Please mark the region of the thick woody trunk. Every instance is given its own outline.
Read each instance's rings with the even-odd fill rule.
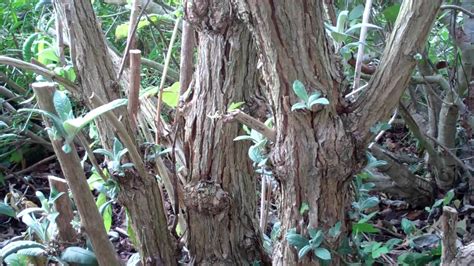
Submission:
[[[281,181],[282,191],[281,222],[282,238],[289,229],[296,228],[297,232],[307,235],[307,228],[322,228],[326,229],[339,221],[343,221],[350,205],[350,195],[349,186],[354,169],[358,168],[356,164],[355,143],[350,133],[345,130],[343,120],[336,110],[339,100],[338,88],[340,81],[339,73],[331,57],[331,51],[325,47],[330,47],[324,33],[323,20],[323,1],[307,1],[303,4],[299,2],[288,1],[284,3],[261,5],[260,1],[249,1],[250,9],[254,19],[253,24],[262,56],[264,77],[268,83],[273,104],[277,136],[272,159],[275,170],[275,176]],[[291,111],[291,105],[299,101],[292,89],[292,85],[295,80],[303,81],[310,95],[317,89],[332,103],[318,111]],[[274,248],[273,265],[290,265],[298,261],[297,251],[282,239]],[[310,208],[309,213],[301,214],[299,210],[303,204],[308,204]]]
[[[187,209],[188,243],[193,263],[197,265],[248,265],[256,261],[262,261],[263,255],[261,238],[256,217],[256,176],[247,155],[248,143],[232,141],[235,137],[243,133],[238,123],[226,123],[217,116],[224,114],[231,103],[245,101],[247,108],[252,101],[251,97],[257,89],[256,62],[257,54],[248,29],[236,20],[230,6],[226,1],[201,0],[185,2],[186,19],[198,32],[198,60],[191,100],[187,104],[185,135],[185,154],[189,172],[185,189],[184,201]]]
[[[95,95],[104,102],[108,102],[118,98],[122,98],[123,93],[116,78],[116,72],[107,48],[103,34],[98,24],[90,1],[68,0],[58,0],[56,3],[61,16],[67,23],[71,55],[78,78],[80,86],[83,90],[81,97],[87,107],[91,108],[98,107],[89,97]],[[159,185],[154,177],[147,174],[143,164],[135,165],[135,169],[127,172],[125,177],[117,177],[117,181],[120,187],[119,200],[127,209],[131,219],[132,226],[135,232],[142,263],[148,265],[175,265],[174,248],[168,229]],[[102,145],[107,149],[111,149],[114,138],[117,137],[114,126],[106,118],[100,118],[97,123]],[[123,116],[122,121],[130,136],[135,135],[131,129],[125,108],[115,112],[117,116]]]
[[[251,28],[262,58],[264,79],[269,87],[269,93],[274,114],[277,137],[272,156],[275,175],[281,182],[282,192],[281,222],[282,238],[273,251],[273,265],[294,265],[298,260],[296,249],[288,245],[284,238],[289,229],[296,228],[297,232],[308,237],[307,228],[327,229],[337,222],[346,220],[345,214],[350,207],[350,194],[349,184],[354,173],[360,170],[364,158],[363,153],[370,136],[370,127],[379,120],[387,117],[396,105],[407,84],[415,63],[413,56],[423,47],[441,1],[405,1],[399,14],[405,19],[399,19],[380,64],[385,68],[376,73],[368,87],[368,92],[351,108],[344,108],[339,65],[324,28],[323,1],[302,1],[236,0],[242,18]],[[330,104],[313,110],[291,111],[291,106],[300,101],[292,90],[292,85],[295,80],[301,80],[310,95],[317,90],[329,100]],[[306,263],[317,263],[316,259],[308,255],[299,262]],[[309,204],[309,212],[300,213],[300,207]],[[337,265],[341,262],[334,255],[331,263]],[[337,248],[338,241],[334,241],[329,248]],[[347,227],[343,225],[343,234],[347,231]],[[345,114],[353,109],[352,115]]]

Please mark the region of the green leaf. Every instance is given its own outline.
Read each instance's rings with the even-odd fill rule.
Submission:
[[[162,99],[164,103],[173,108],[176,108],[178,104],[179,100],[180,92],[180,83],[178,82],[176,82],[171,85],[171,86],[166,88],[163,90]]]
[[[116,40],[118,40],[129,37],[128,36],[130,22],[127,22],[119,25],[118,25],[115,31],[115,36]],[[147,26],[150,25],[150,22],[146,20],[142,19],[141,19],[137,27],[137,31],[142,28]]]
[[[345,10],[339,13],[337,20],[336,31],[339,33],[343,33],[345,27],[345,23],[346,23],[348,17],[349,11]]]
[[[319,98],[320,98],[321,94],[321,92],[317,91],[316,91],[311,95],[310,95],[308,99],[308,103],[310,103],[314,101]]]
[[[99,194],[96,201],[96,206],[97,206],[102,217],[103,219],[105,229],[106,227],[106,232],[109,232],[110,229],[112,224],[112,212],[111,205],[112,201],[107,201],[107,198],[105,193],[99,193]]]
[[[309,107],[311,107],[316,104],[324,105],[328,105],[329,103],[328,99],[326,98],[319,98],[315,100],[307,103],[309,104]]]
[[[302,215],[310,210],[310,207],[308,203],[307,202],[303,202],[301,205],[299,212],[301,216]]]
[[[405,234],[410,234],[415,228],[413,222],[405,218],[404,217],[401,221],[401,227]]]
[[[365,199],[360,205],[360,210],[364,210],[372,208],[378,205],[379,203],[379,199],[375,196]]]
[[[61,259],[69,263],[74,263],[86,265],[98,265],[98,263],[96,257],[94,253],[88,250],[84,249],[80,247],[67,247],[63,252],[61,256]]]
[[[303,83],[301,81],[297,80],[295,80],[293,84],[293,90],[298,97],[306,103],[308,100],[308,95]]]
[[[373,259],[374,259],[378,258],[384,254],[388,253],[389,251],[387,247],[383,246],[384,247],[377,248],[376,250],[372,251],[372,255],[371,255]]]
[[[53,114],[43,110],[39,109],[21,108],[23,109],[19,109],[18,112],[26,112],[37,113],[44,116],[48,118],[52,121],[55,128],[60,132],[61,136],[65,137],[66,133],[62,124],[63,122],[59,117]]]
[[[451,203],[452,199],[453,199],[455,194],[454,195],[454,190],[452,189],[448,191],[443,199],[443,205],[447,205]]]
[[[371,224],[365,223],[356,223],[355,225],[354,223],[352,229],[355,234],[362,233],[376,233],[380,232],[380,230],[376,228]]]
[[[332,38],[338,43],[341,43],[345,41],[345,40],[350,36],[346,34],[342,32],[342,33],[340,32],[334,31],[330,33]]]
[[[342,225],[341,221],[338,221],[334,226],[330,228],[328,233],[330,237],[334,238],[338,237],[341,232],[341,225]]]
[[[65,93],[61,91],[57,90],[56,90],[53,97],[53,103],[56,111],[61,120],[64,121],[68,119],[73,119],[74,117],[72,111],[72,107],[69,99]]]
[[[16,217],[15,212],[13,208],[3,202],[0,202],[0,215],[5,215],[11,217]]]
[[[321,230],[317,230],[314,236],[309,242],[312,247],[315,248],[319,247],[324,239],[323,231]]]
[[[307,108],[306,103],[302,102],[301,102],[294,104],[291,109],[291,111],[299,110],[300,109],[305,109]]]
[[[349,14],[349,20],[353,20],[362,17],[364,10],[364,6],[362,5],[358,5],[354,9],[353,8]]]
[[[40,248],[44,250],[46,247],[43,245],[34,241],[24,240],[19,240],[21,241],[17,241],[11,242],[3,247],[0,251],[0,258],[5,258],[12,254],[17,253],[19,250],[33,248]]]
[[[247,135],[240,135],[242,136],[237,136],[237,137],[233,139],[233,141],[248,140],[252,140],[252,141],[254,140],[251,136]]]
[[[123,145],[122,144],[118,138],[114,138],[113,149],[113,154],[115,155],[112,157],[116,160],[119,154],[123,149]]]
[[[273,225],[272,230],[270,234],[270,238],[273,242],[274,241],[280,236],[281,228],[281,223],[279,222],[277,222]]]
[[[375,25],[368,23],[358,23],[352,26],[347,30],[343,33],[347,34],[351,33],[351,32],[364,26],[369,29],[372,28],[378,29],[382,29],[382,28],[376,25]]]
[[[48,254],[44,248],[34,247],[35,248],[30,248],[22,249],[17,251],[17,254],[22,255],[36,257],[44,256]]]
[[[389,240],[383,245],[387,247],[387,249],[392,250],[394,247],[402,242],[402,240],[397,238],[393,238]]]
[[[94,109],[89,112],[84,116],[73,119],[69,119],[63,122],[63,126],[65,131],[68,135],[69,138],[73,138],[79,131],[89,123],[99,116],[114,109],[127,104],[128,100],[126,99],[118,99],[113,101]]]
[[[227,112],[231,112],[238,109],[244,104],[246,103],[242,101],[243,102],[232,102],[229,106],[227,110]]]
[[[444,201],[444,199],[439,199],[437,200],[436,200],[432,207],[435,208],[441,206]]]
[[[298,258],[300,259],[302,258],[312,249],[310,245],[307,245],[303,247],[299,250],[298,254]]]
[[[97,149],[92,152],[95,153],[103,155],[109,158],[109,159],[113,159],[114,157],[113,153],[105,149],[101,148]]]
[[[314,249],[314,254],[319,258],[323,260],[331,260],[331,253],[325,248],[318,248]]]
[[[299,250],[303,247],[309,244],[309,240],[304,237],[301,235],[294,232],[288,232],[286,235],[286,239],[289,245],[296,247]]]
[[[33,53],[32,48],[34,41],[38,38],[39,34],[38,33],[34,33],[28,37],[23,44],[22,49],[23,60],[27,62],[30,62],[32,57],[33,57]]]
[[[382,12],[388,22],[392,23],[396,23],[395,22],[398,16],[400,10],[401,4],[397,3],[394,4],[388,7]]]

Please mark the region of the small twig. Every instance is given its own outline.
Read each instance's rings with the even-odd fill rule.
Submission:
[[[35,168],[39,166],[55,159],[56,159],[56,155],[54,154],[41,160],[26,168],[6,176],[6,179],[12,178],[12,177],[21,175],[25,173],[33,171]]]
[[[119,71],[117,75],[117,80],[120,80],[122,74],[124,69],[125,63],[128,58],[128,54],[131,48],[132,42],[131,44],[131,40],[134,38],[129,38],[127,42],[125,50],[123,54],[122,60],[121,62]],[[151,1],[152,0],[148,0],[144,6],[141,10],[135,23],[132,28],[131,34],[132,36],[135,35],[140,20],[148,5]],[[128,25],[131,27],[133,25]]]
[[[372,143],[369,144],[368,148],[371,149],[373,145],[379,141],[382,137],[385,134],[386,130],[383,130],[379,132]],[[393,114],[391,118],[388,122],[389,125],[391,125],[395,120],[398,113],[398,108]]]
[[[79,141],[85,150],[86,153],[88,158],[92,164],[96,171],[103,180],[105,182],[106,182],[108,178],[104,174],[97,161],[92,150],[90,149],[89,144],[87,140],[82,132],[79,132],[77,135]]]
[[[460,6],[454,5],[443,5],[439,8],[442,10],[452,9],[455,10],[462,12],[469,16],[471,18],[473,18],[474,17],[474,13]]]
[[[9,78],[8,77],[5,73],[1,72],[0,73],[0,81],[1,81],[7,84],[11,89],[15,90],[15,92],[22,95],[26,95],[28,91]]]
[[[235,120],[259,132],[272,142],[276,142],[276,132],[272,129],[268,128],[265,124],[245,113],[240,111],[241,110],[236,110],[224,116],[224,121],[229,122]]]
[[[157,104],[155,122],[156,122],[157,132],[155,138],[155,143],[159,145],[159,135],[160,123],[162,100],[163,88],[166,80],[166,76],[168,69],[172,53],[172,48],[174,44],[177,34],[177,33],[180,20],[179,17],[176,21],[173,31],[168,50],[163,71],[159,89],[158,101]]]
[[[427,134],[425,134],[425,136],[432,140],[436,144],[449,154],[459,166],[464,169],[469,178],[472,178],[470,171],[474,171],[471,167],[468,166],[460,159],[448,148],[440,143],[437,139]]]

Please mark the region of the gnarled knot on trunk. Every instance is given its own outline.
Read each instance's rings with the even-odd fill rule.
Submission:
[[[186,0],[184,4],[185,17],[186,21],[199,31],[206,31],[223,34],[232,23],[232,8],[231,4],[227,1],[215,0]]]
[[[231,200],[228,192],[224,191],[219,184],[213,181],[200,181],[193,184],[189,184],[185,187],[185,191],[184,202],[188,209],[192,209],[200,213],[210,215],[215,215],[220,214],[228,210],[230,206]]]

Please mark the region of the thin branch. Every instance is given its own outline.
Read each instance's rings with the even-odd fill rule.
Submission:
[[[117,75],[117,80],[120,80],[122,74],[124,69],[125,63],[128,58],[128,54],[132,44],[131,41],[132,38],[129,38],[125,50],[123,54],[122,60],[121,62],[119,71]],[[138,27],[139,22],[147,7],[151,0],[148,0],[145,5],[141,10],[136,22],[133,26],[132,30],[131,35],[135,35],[136,31]],[[133,25],[128,25],[131,26]]]
[[[7,85],[17,93],[22,95],[26,95],[28,91],[9,78],[8,77],[5,73],[1,72],[0,73],[0,81],[4,82]]]
[[[166,58],[159,89],[158,102],[157,101],[156,115],[155,120],[157,129],[157,133],[155,137],[155,143],[159,145],[159,136],[158,132],[160,128],[162,99],[163,89],[166,80],[166,76],[168,69],[172,53],[172,49],[177,35],[178,27],[181,19],[177,19],[175,25],[171,38]]]
[[[474,169],[468,166],[451,151],[450,149],[443,145],[435,138],[426,134],[425,135],[425,136],[432,140],[436,144],[443,149],[446,153],[452,157],[458,166],[459,166],[464,169],[469,178],[472,178],[470,171],[473,171],[474,173]]]
[[[424,147],[428,153],[435,162],[439,162],[440,159],[435,149],[431,144],[426,138],[425,136],[426,134],[421,132],[421,131],[418,125],[415,120],[411,115],[404,105],[400,102],[399,107],[400,113],[410,131],[420,143],[422,147]]]
[[[236,110],[224,116],[225,122],[229,122],[235,120],[259,132],[272,142],[275,142],[276,138],[276,132],[272,129],[268,128],[265,124],[245,113],[240,111],[241,110]]]
[[[412,72],[416,65],[415,55],[423,50],[427,39],[442,2],[441,0],[433,0],[429,1],[404,1],[401,6],[399,16],[406,19],[401,20],[397,20],[396,31],[393,31],[384,52],[379,66],[370,81],[365,93],[366,97],[361,97],[352,105],[353,114],[352,119],[351,130],[356,136],[360,144],[364,146],[370,141],[371,135],[370,129],[375,123],[388,117],[397,105],[411,78]],[[420,17],[426,18],[420,21]]]
[[[357,59],[355,67],[354,79],[353,90],[357,90],[359,88],[360,76],[363,58],[364,54],[364,50],[367,32],[367,25],[369,21],[371,6],[372,8],[372,0],[366,0],[365,8],[364,10],[362,22],[363,26],[361,27],[359,41],[357,57]]]
[[[13,178],[11,177],[22,175],[22,174],[30,172],[34,170],[39,166],[46,163],[56,159],[56,155],[54,154],[41,160],[28,167],[14,173],[10,174],[6,176],[6,179]]]
[[[37,74],[45,77],[62,85],[75,94],[78,95],[81,93],[81,89],[70,81],[57,75],[57,74],[50,70],[24,61],[6,56],[0,56],[0,64],[10,65],[11,66],[22,69],[26,71],[31,71]]]
[[[460,6],[454,5],[442,5],[440,9],[443,10],[452,9],[457,11],[462,12],[469,16],[471,18],[473,18],[474,17],[474,13]]]

